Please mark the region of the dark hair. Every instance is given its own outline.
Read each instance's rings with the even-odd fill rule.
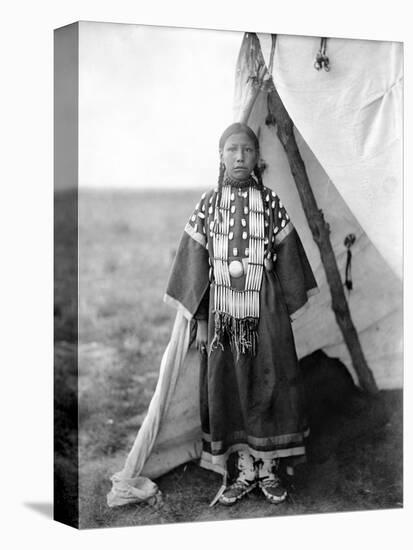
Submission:
[[[221,152],[227,140],[231,135],[239,133],[245,133],[253,142],[256,149],[259,150],[259,141],[255,133],[250,127],[245,124],[237,122],[239,123],[234,123],[227,127],[221,136],[219,143],[219,149]]]

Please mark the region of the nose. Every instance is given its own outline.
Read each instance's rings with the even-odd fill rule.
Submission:
[[[242,148],[238,148],[236,152],[236,157],[235,157],[237,162],[243,162],[244,160],[244,150]]]

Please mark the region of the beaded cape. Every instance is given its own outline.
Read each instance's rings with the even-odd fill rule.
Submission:
[[[292,318],[306,303],[310,294],[316,292],[316,283],[300,240],[282,202],[273,190],[261,185],[252,177],[241,183],[225,178],[221,189],[216,188],[203,194],[185,227],[172,269],[164,300],[181,310],[188,319],[195,317],[209,295],[209,306],[213,312],[215,326],[214,337],[209,344],[209,354],[218,346],[223,346],[227,339],[236,354],[255,354],[258,343],[257,336],[260,313],[260,292],[264,268],[273,272],[280,280],[289,314]]]

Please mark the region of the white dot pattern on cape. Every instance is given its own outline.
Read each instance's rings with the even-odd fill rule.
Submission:
[[[285,228],[290,219],[281,200],[279,199],[274,191],[269,190],[264,198],[266,208],[265,209],[264,224],[266,231],[266,235],[264,241],[264,245],[269,252],[271,259],[274,249],[275,237],[280,230]],[[207,193],[203,193],[202,197],[195,207],[194,211],[189,219],[189,223],[195,231],[205,239],[206,235],[213,238],[215,222],[213,218],[214,214],[214,199],[215,195],[211,192],[206,200]],[[249,257],[249,251],[247,247],[244,250],[245,243],[240,250],[236,241],[235,225],[239,224],[240,232],[239,237],[243,242],[247,241],[249,232],[248,227],[248,220],[249,208],[244,201],[243,205],[237,205],[244,216],[238,219],[235,213],[237,209],[236,204],[231,204],[230,211],[233,215],[229,220],[229,224],[232,229],[228,236],[230,240],[234,240],[233,246],[231,250],[234,256],[240,256]],[[248,198],[248,192],[238,189],[235,196],[233,191],[229,198],[236,203],[237,196],[244,198]],[[270,226],[271,216],[272,211],[275,217],[273,220],[274,225],[271,236],[267,234]],[[208,227],[204,224],[208,220]]]

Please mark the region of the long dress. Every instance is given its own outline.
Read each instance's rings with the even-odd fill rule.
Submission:
[[[257,196],[255,181],[250,179],[250,185],[241,187],[229,183],[223,186],[221,196],[228,197],[224,217],[227,229],[225,241],[219,240],[216,222],[220,200],[218,188],[203,194],[187,224],[178,249],[168,284],[165,300],[182,310],[188,318],[208,319],[208,336],[207,355],[201,363],[200,376],[200,403],[202,438],[201,466],[225,475],[229,454],[239,450],[246,450],[256,458],[280,458],[301,459],[305,454],[305,439],[307,432],[304,396],[291,325],[292,320],[306,304],[309,296],[317,291],[316,282],[298,235],[279,197],[269,188],[260,188]],[[231,302],[231,310],[225,310],[220,297],[219,282],[231,262],[242,262],[243,276],[227,276],[228,293],[223,299]],[[248,269],[254,274],[258,300],[254,301],[253,292],[248,293]],[[252,198],[257,202],[258,195],[262,216],[253,213]],[[254,307],[247,306],[248,299],[254,303]],[[240,340],[246,345],[238,345]]]

